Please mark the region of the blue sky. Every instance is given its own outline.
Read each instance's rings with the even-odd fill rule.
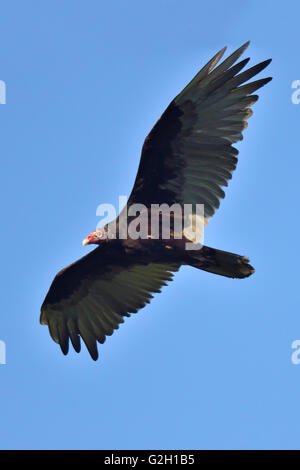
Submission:
[[[299,133],[300,105],[291,104],[292,82],[300,78],[299,39],[299,6],[297,2],[280,3],[254,1],[200,2],[192,0],[100,1],[55,0],[48,2],[12,0],[1,5],[0,26],[0,77],[7,85],[7,104],[0,105],[1,161],[1,282],[0,339],[6,342],[7,365],[0,365],[0,448],[5,449],[253,449],[300,449],[299,419],[300,367],[291,363],[291,343],[300,337],[299,304]],[[274,60],[263,76],[273,75],[273,81],[260,91],[260,97],[241,143],[239,165],[219,210],[206,231],[206,244],[250,257],[257,273],[247,280],[231,280],[188,268],[182,269],[171,284],[144,309],[128,320],[100,349],[100,360],[94,364],[84,348],[80,356],[72,352],[65,358],[50,338],[46,327],[39,325],[39,308],[55,273],[87,252],[80,242],[97,225],[96,208],[101,202],[116,204],[119,195],[129,194],[135,177],[143,140],[170,101],[216,51],[225,45],[232,51],[249,39],[252,43],[246,54],[251,56],[251,65],[270,57]]]

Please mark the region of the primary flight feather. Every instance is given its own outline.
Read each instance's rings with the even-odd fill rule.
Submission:
[[[223,189],[228,183],[236,166],[238,151],[231,145],[243,138],[241,133],[247,126],[247,120],[252,114],[251,106],[259,99],[254,92],[270,81],[270,77],[245,83],[265,68],[272,60],[267,60],[241,72],[248,62],[248,58],[236,63],[250,43],[246,43],[217,66],[226,48],[217,53],[170,104],[155,125],[145,140],[136,179],[127,206],[142,203],[149,213],[154,204],[179,204],[181,208],[186,204],[204,204],[204,223],[213,215],[225,194]],[[172,280],[173,274],[183,265],[189,265],[213,273],[232,278],[244,278],[255,272],[246,257],[204,246],[198,250],[189,251],[185,249],[188,239],[183,231],[181,239],[176,239],[172,230],[169,238],[165,239],[160,235],[158,239],[149,236],[144,239],[121,238],[109,237],[109,225],[100,230],[95,230],[84,240],[83,244],[97,244],[96,249],[58,273],[52,283],[41,308],[40,323],[48,325],[51,338],[59,344],[63,353],[67,355],[70,339],[75,351],[80,352],[80,336],[94,361],[98,358],[97,342],[102,343],[124,321],[124,317],[136,312],[150,302],[153,293],[160,292],[163,285]],[[113,223],[119,228],[122,213]],[[128,223],[135,218],[126,216]]]

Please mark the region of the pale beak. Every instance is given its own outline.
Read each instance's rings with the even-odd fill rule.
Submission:
[[[85,238],[82,243],[83,246],[87,246],[85,245],[89,244],[89,240],[86,238]]]

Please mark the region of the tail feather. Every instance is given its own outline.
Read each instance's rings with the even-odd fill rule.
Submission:
[[[187,264],[196,268],[201,269],[216,274],[232,278],[243,278],[248,277],[255,272],[254,268],[249,263],[249,258],[243,256],[228,252],[204,246],[200,250],[188,255]]]

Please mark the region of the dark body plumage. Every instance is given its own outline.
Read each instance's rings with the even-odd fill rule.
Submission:
[[[217,67],[216,65],[224,53],[225,48],[215,56],[171,103],[148,135],[144,143],[140,162],[134,186],[127,205],[138,203],[143,204],[150,210],[152,204],[204,204],[204,214],[206,223],[212,217],[225,194],[222,188],[227,185],[236,166],[238,151],[231,145],[242,138],[242,133],[252,112],[250,107],[259,97],[252,93],[267,83],[272,78],[266,78],[243,84],[269,65],[270,59],[239,73],[247,63],[249,58],[234,65],[249,43],[236,51]],[[184,247],[187,240],[184,236],[182,240],[154,240],[150,238],[145,240],[113,240],[108,238],[102,241],[96,249],[58,273],[51,286],[41,309],[41,323],[48,324],[51,336],[61,347],[64,354],[68,352],[69,338],[76,352],[80,351],[80,336],[82,337],[93,359],[98,359],[97,342],[103,343],[123,321],[123,317],[136,312],[150,301],[153,293],[158,292],[182,265],[190,265],[209,272],[233,278],[244,278],[255,272],[245,257],[204,246],[201,250],[189,252]]]

